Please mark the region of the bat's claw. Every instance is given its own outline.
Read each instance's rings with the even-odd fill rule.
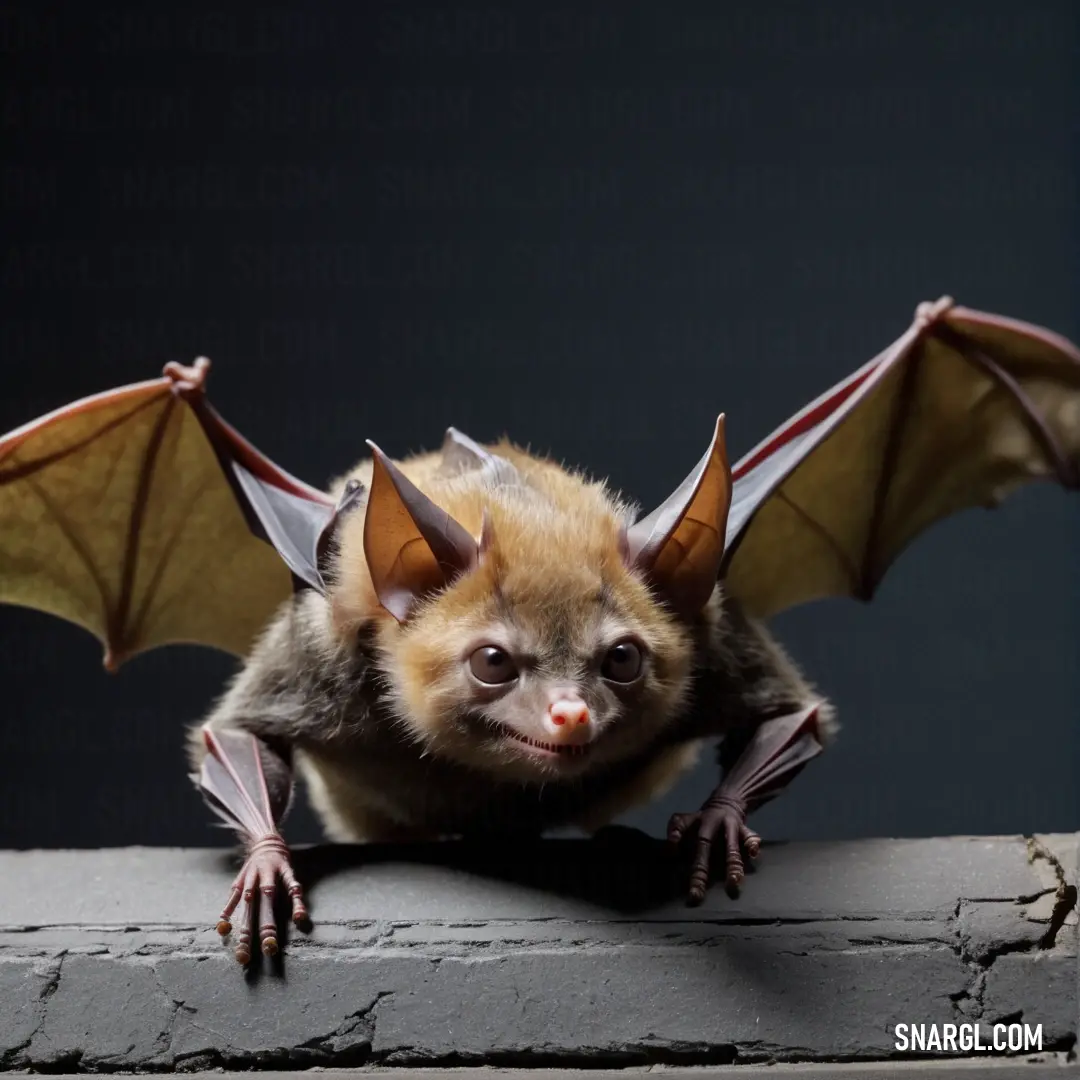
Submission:
[[[199,356],[192,365],[184,365],[175,361],[168,362],[163,369],[163,375],[172,379],[175,390],[182,394],[195,394],[204,392],[208,374],[211,366],[209,358]]]
[[[948,310],[955,306],[955,300],[950,296],[944,295],[933,301],[924,301],[917,305],[914,318],[923,327],[927,326],[941,318]]]
[[[245,966],[252,960],[252,940],[257,932],[263,955],[274,956],[279,952],[276,923],[273,911],[273,900],[282,882],[291,899],[292,919],[298,927],[305,928],[311,923],[301,888],[292,869],[288,849],[282,837],[276,833],[261,838],[250,845],[247,857],[231,888],[230,896],[217,923],[217,932],[224,937],[229,935],[233,928],[231,917],[242,901],[241,927],[234,951],[235,959]]]
[[[692,833],[694,849],[688,891],[688,901],[695,905],[703,900],[710,882],[713,844],[718,837],[722,839],[725,849],[725,884],[729,892],[736,893],[745,876],[744,852],[747,859],[754,860],[760,851],[760,837],[746,826],[746,806],[743,800],[721,789],[717,789],[696,813],[674,814],[668,823],[668,842],[678,845]]]

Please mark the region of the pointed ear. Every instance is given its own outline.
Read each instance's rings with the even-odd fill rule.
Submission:
[[[406,618],[410,608],[419,597],[445,586],[455,577],[474,568],[479,556],[479,545],[461,525],[420,491],[370,439],[368,444],[373,453],[373,473],[364,526],[364,551],[375,590],[382,606],[400,622]]]
[[[496,484],[509,485],[520,483],[520,478],[514,465],[504,458],[491,452],[457,429],[451,427],[447,429],[441,450],[441,467],[444,472],[453,473],[475,469],[483,469],[487,471]]]
[[[631,568],[642,571],[685,618],[695,616],[706,604],[716,583],[724,549],[726,526],[732,491],[731,473],[726,450],[724,420],[723,413],[718,418],[713,439],[708,451],[690,474],[667,500],[627,530],[625,545],[625,560]]]

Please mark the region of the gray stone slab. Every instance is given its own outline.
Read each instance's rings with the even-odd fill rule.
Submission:
[[[926,1060],[910,1061],[821,1063],[809,1062],[780,1062],[767,1065],[741,1065],[700,1067],[630,1066],[617,1069],[593,1068],[524,1068],[481,1066],[455,1066],[426,1068],[370,1066],[348,1069],[310,1070],[335,1080],[378,1080],[392,1076],[393,1080],[716,1080],[768,1078],[772,1080],[821,1080],[832,1076],[842,1080],[899,1080],[921,1078],[928,1080],[1002,1080],[1013,1076],[1029,1080],[1073,1080],[1080,1075],[1080,1064],[1066,1061],[1064,1055],[1039,1055],[1021,1062],[1011,1059],[979,1058],[954,1061]],[[251,1072],[216,1071],[187,1073],[194,1080],[250,1080]],[[295,1072],[260,1071],[259,1080],[295,1080]],[[72,1080],[85,1074],[59,1074],[56,1080]]]
[[[642,911],[698,921],[755,918],[829,918],[901,913],[908,918],[929,917],[953,910],[958,899],[1010,900],[1043,892],[1048,887],[1029,862],[1026,844],[1021,836],[766,844],[758,867],[738,901],[714,888],[699,909],[687,909],[682,901],[682,880],[662,843],[630,830],[612,829],[608,839],[588,844],[574,840],[553,840],[498,849],[455,844],[419,845],[406,853],[392,846],[299,850],[296,862],[322,921],[536,918],[631,917]],[[228,892],[230,860],[222,851],[129,848],[98,851],[0,852],[0,880],[22,883],[0,895],[0,927],[76,923],[203,925]],[[75,895],[64,895],[53,888],[58,877],[81,885]]]
[[[10,1063],[29,1045],[31,1038],[42,1022],[45,1008],[43,997],[50,978],[31,961],[0,962],[0,1063]]]
[[[75,955],[62,960],[55,989],[45,1003],[43,1021],[34,1032],[26,1054],[29,1065],[68,1063],[75,1065],[85,1062],[97,1068],[122,1068],[132,1064],[154,1066],[168,1053],[170,1028],[177,1007],[162,991],[153,968],[145,964],[116,961],[91,955]]]
[[[1078,1014],[1075,911],[1051,924],[1052,903],[1076,866],[1055,853],[1075,849],[1075,837],[1042,838],[1034,855],[1021,837],[771,845],[738,901],[715,889],[702,907],[688,909],[681,897],[684,875],[662,845],[623,829],[598,842],[559,840],[505,850],[457,844],[402,848],[314,848],[298,853],[297,870],[307,885],[317,925],[311,936],[294,936],[282,958],[242,974],[211,928],[230,881],[231,862],[225,852],[131,849],[90,852],[0,852],[0,880],[20,883],[0,894],[0,1067],[44,1070],[159,1071],[164,1069],[393,1066],[395,1077],[416,1066],[679,1066],[808,1060],[883,1059],[896,1055],[894,1025],[1013,1021],[1043,1024],[1044,1050],[1065,1050],[1076,1041]]]
[[[985,987],[982,994],[983,1018],[990,1023],[1006,1020],[1017,1020],[1029,1024],[1042,1026],[1044,1041],[1059,1044],[1077,1032],[1077,958],[1074,934],[1068,944],[1058,949],[1000,955],[987,971]]]
[[[1047,932],[1047,921],[1031,919],[1031,907],[1018,903],[975,901],[962,901],[958,915],[957,926],[962,948],[969,958],[981,964],[989,961],[996,955],[1010,949],[1033,949]]]
[[[389,997],[379,1008],[373,1049],[391,1060],[555,1056],[571,1045],[582,1058],[671,1056],[695,1054],[763,1059],[800,1055],[820,1057],[885,1056],[893,1049],[889,1026],[915,1013],[942,1024],[955,1018],[950,995],[962,992],[969,978],[964,966],[950,950],[915,951],[902,948],[821,954],[775,948],[748,935],[716,949],[654,948],[509,955],[474,960],[447,958],[423,985]],[[868,1005],[842,1023],[837,1022],[855,995]]]
[[[1067,880],[1076,882],[1078,873],[1078,860],[1080,860],[1080,842],[1076,833],[1036,834],[1032,839],[1047,851]]]

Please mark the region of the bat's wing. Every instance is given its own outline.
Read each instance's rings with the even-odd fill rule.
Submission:
[[[318,566],[320,547],[337,510],[330,497],[289,476],[252,447],[214,411],[204,395],[208,360],[192,367],[168,364],[164,376],[81,400],[0,437],[0,601],[44,610],[83,626],[103,642],[110,671],[138,652],[173,642],[199,643],[242,655],[298,581],[322,589]]]
[[[868,601],[890,565],[914,538],[934,522],[969,506],[995,507],[1011,490],[1032,479],[1048,478],[1070,488],[1080,487],[1080,351],[1066,339],[1033,325],[958,307],[947,297],[919,306],[912,326],[893,345],[802,410],[736,464],[722,575],[728,590],[752,616],[764,617],[814,598],[844,594]]]

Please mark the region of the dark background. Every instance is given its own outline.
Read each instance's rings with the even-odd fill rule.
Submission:
[[[648,505],[665,496],[701,454],[722,408],[735,455],[906,329],[916,303],[948,291],[966,305],[1031,320],[1077,338],[1077,10],[1074,2],[837,4],[313,4],[0,7],[0,256],[0,431],[85,394],[157,374],[165,361],[213,357],[212,400],[257,446],[297,475],[319,484],[358,457],[368,436],[394,455],[436,443],[451,422],[482,440],[504,432],[609,478]],[[994,514],[973,510],[934,530],[900,560],[872,607],[836,600],[788,613],[774,625],[811,675],[839,703],[844,727],[838,745],[756,820],[771,838],[1077,829],[1080,502],[1047,485],[1027,489]],[[222,843],[185,776],[181,731],[205,709],[234,666],[229,658],[190,648],[162,649],[108,678],[86,633],[32,611],[0,609],[0,846]],[[713,782],[709,764],[635,821],[659,832],[670,811],[695,808]],[[286,829],[293,840],[317,835],[305,810]]]

